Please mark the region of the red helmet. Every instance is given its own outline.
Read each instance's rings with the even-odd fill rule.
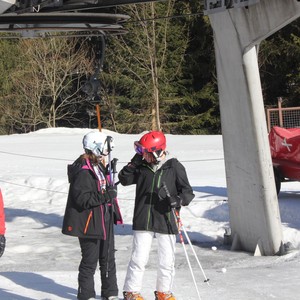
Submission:
[[[166,148],[166,138],[164,134],[162,132],[158,131],[152,131],[148,133],[147,133],[142,136],[138,142],[135,142],[135,146],[136,152],[140,153],[141,155],[144,151],[145,152],[151,153],[159,151],[164,151]]]

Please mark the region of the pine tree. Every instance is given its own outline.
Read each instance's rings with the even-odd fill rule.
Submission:
[[[102,96],[106,102],[115,107],[114,111],[117,122],[116,129],[123,132],[138,132],[151,129],[156,130],[165,129],[164,123],[160,123],[165,112],[164,107],[171,101],[177,97],[177,90],[175,83],[182,74],[182,65],[185,52],[188,42],[188,29],[185,23],[175,22],[171,17],[177,10],[174,0],[164,2],[155,2],[132,5],[124,7],[122,12],[131,16],[131,21],[127,23],[128,34],[114,38],[109,41],[102,80],[104,86],[111,91],[112,97],[102,89]],[[182,7],[181,12],[188,8]]]

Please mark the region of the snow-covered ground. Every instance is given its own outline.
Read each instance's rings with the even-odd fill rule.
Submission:
[[[0,300],[51,299],[76,299],[77,285],[77,271],[80,258],[78,239],[62,235],[61,228],[68,188],[66,173],[66,166],[78,157],[82,152],[82,137],[90,129],[76,129],[59,128],[38,131],[34,133],[5,136],[0,136],[0,186],[5,200],[7,248],[0,260]],[[184,164],[196,196],[190,206],[182,209],[181,215],[183,224],[193,244],[206,276],[209,280],[208,284],[204,282],[204,277],[188,244],[186,246],[202,300],[221,300],[300,299],[300,281],[300,182],[283,183],[279,201],[284,238],[284,242],[290,242],[297,248],[284,256],[264,257],[255,257],[250,253],[230,251],[228,247],[223,245],[224,228],[229,227],[229,219],[222,142],[221,136],[187,136],[167,135],[168,150]],[[124,219],[124,225],[116,227],[116,253],[120,298],[131,247],[131,223],[134,199],[134,187],[124,187],[119,184],[119,200]],[[173,291],[179,300],[199,299],[195,288],[182,245],[178,241],[176,261],[176,277]],[[114,137],[116,146],[112,156],[118,158],[118,171],[134,156],[133,143],[142,135],[127,135],[104,131]],[[145,274],[143,294],[146,300],[155,299],[153,294],[156,278],[156,248],[154,242],[147,270]],[[96,287],[99,299],[100,280],[96,280]]]

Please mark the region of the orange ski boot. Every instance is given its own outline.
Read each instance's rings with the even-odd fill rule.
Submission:
[[[125,291],[123,292],[124,300],[144,300],[144,299],[141,295],[140,293],[136,292],[127,292]]]
[[[170,292],[162,292],[156,291],[154,292],[155,296],[155,300],[176,300],[175,296]]]

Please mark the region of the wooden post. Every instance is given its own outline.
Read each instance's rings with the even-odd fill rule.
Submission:
[[[270,115],[270,111],[271,110],[267,109],[267,120],[268,132],[272,131],[271,130],[271,126]]]
[[[98,123],[98,127],[99,131],[102,131],[101,123],[100,114],[100,105],[98,104],[96,104],[97,118]]]
[[[278,105],[279,119],[279,123],[280,127],[283,127],[283,123],[282,108],[282,98],[280,97],[278,97]]]
[[[100,105],[98,104],[96,104],[97,119],[98,125],[98,129],[101,133],[102,129],[101,123],[100,112]],[[101,161],[104,166],[106,166],[106,161],[105,156],[104,156]]]

